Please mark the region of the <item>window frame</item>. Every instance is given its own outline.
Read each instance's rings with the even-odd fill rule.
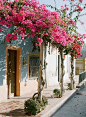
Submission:
[[[37,79],[39,77],[30,77],[29,69],[30,65],[30,56],[36,56],[40,57],[40,54],[34,53],[29,53],[28,56],[28,78],[34,80],[32,79]]]

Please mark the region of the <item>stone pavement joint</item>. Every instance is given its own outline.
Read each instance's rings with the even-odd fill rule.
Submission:
[[[77,89],[71,90],[65,90],[65,92],[63,96],[64,97],[58,98],[54,98],[53,95],[53,89],[58,88],[60,88],[59,85],[51,86],[47,88],[42,91],[42,95],[43,95],[47,97],[48,97],[48,104],[43,111],[42,111],[35,116],[30,116],[32,117],[49,117],[58,109],[68,100],[79,90],[85,86],[86,82],[85,79],[79,86],[78,84],[78,80],[79,78],[77,75],[75,78],[75,88],[77,84],[78,85],[80,88],[76,90]],[[14,97],[5,101],[0,103],[0,117],[22,117],[26,116],[25,117],[30,117],[25,115],[24,110],[24,104],[25,100],[29,99],[30,98],[31,98],[36,91],[32,92],[18,97]],[[64,88],[67,89],[67,81],[64,85]]]

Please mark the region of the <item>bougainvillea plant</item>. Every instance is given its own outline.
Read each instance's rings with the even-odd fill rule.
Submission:
[[[84,43],[84,38],[85,40],[86,36],[85,34],[82,35],[78,34],[73,36],[74,40],[73,42],[69,44],[69,46],[65,49],[64,53],[65,51],[65,54],[68,54],[70,52],[72,55],[73,56],[76,58],[80,57],[81,55],[81,47]]]
[[[54,42],[60,43],[64,46],[67,46],[70,41],[72,41],[71,37],[70,36],[66,31],[67,24],[61,19],[58,12],[51,12],[49,9],[48,11],[45,5],[40,5],[40,3],[35,0],[26,0],[28,1],[22,0],[16,0],[13,2],[5,2],[2,0],[0,0],[0,25],[6,25],[7,27],[14,26],[15,26],[13,31],[12,31],[6,35],[6,41],[8,42],[12,40],[17,40],[17,35],[19,35],[23,41],[24,39],[30,36],[35,38],[35,42],[37,46],[41,46],[41,43],[44,41],[42,37],[47,35],[49,40],[56,41]],[[2,27],[1,28],[3,31]]]
[[[71,0],[70,3],[71,8],[70,6],[70,11],[67,15],[67,12],[68,8],[66,4],[64,9],[63,7],[62,10],[63,16],[64,18],[67,22],[68,23],[70,24],[68,28],[68,31],[72,36],[73,41],[74,39],[73,43],[68,44],[70,45],[64,50],[67,52],[66,55],[68,52],[68,50],[71,56],[71,70],[70,77],[71,85],[71,89],[75,88],[74,87],[74,78],[73,80],[74,76],[74,65],[73,61],[74,63],[74,58],[77,58],[81,56],[81,52],[80,54],[81,50],[81,44],[82,46],[84,42],[83,40],[85,39],[86,35],[84,34],[82,35],[77,32],[77,22],[79,21],[82,23],[80,24],[84,24],[80,21],[79,17],[80,19],[80,16],[86,15],[84,14],[86,13],[82,14],[82,11],[86,8],[86,4],[83,5],[82,2],[84,1],[80,0],[76,2],[75,0]],[[70,21],[67,21],[68,20]]]
[[[60,50],[61,60],[61,71],[60,86],[62,91],[63,89],[63,83],[64,69],[63,70],[64,66],[63,64],[64,58],[62,57],[62,53],[61,49],[63,50],[65,54],[66,54],[70,53],[71,57],[71,81],[73,81],[73,72],[74,74],[73,70],[74,66],[73,63],[74,57],[77,58],[82,54],[80,54],[81,48],[82,43],[83,45],[83,40],[86,36],[84,35],[82,35],[77,32],[77,27],[78,29],[77,24],[77,22],[80,21],[82,25],[83,24],[85,24],[79,20],[80,17],[84,15],[86,15],[85,12],[83,15],[82,12],[86,7],[86,4],[83,4],[83,0],[62,0],[64,1],[68,1],[70,5],[65,4],[63,7],[62,5],[60,10],[56,8],[56,1],[54,0],[55,2],[55,7],[51,6],[52,5],[47,5],[47,7],[51,7],[51,8],[55,9],[55,11],[59,12],[62,19],[68,26],[66,29],[66,31],[70,34],[73,41],[74,42],[69,43],[69,45],[63,48],[64,47],[60,47],[60,49],[58,48]]]
[[[64,0],[62,1],[67,1],[69,4],[68,5],[66,4],[60,7],[62,8],[58,9],[57,9],[55,4],[55,7],[51,6],[52,5],[47,5],[47,7],[51,7],[51,8],[55,9],[55,11],[59,12],[61,17],[63,20],[68,26],[66,29],[66,32],[67,30],[68,34],[71,34],[71,37],[74,42],[74,39],[77,41],[82,41],[83,41],[83,37],[85,37],[85,36],[78,33],[77,30],[78,29],[77,24],[78,20],[83,26],[84,22],[80,21],[80,17],[84,15],[86,15],[86,13],[81,11],[84,11],[86,8],[86,4],[83,3],[83,0]],[[74,34],[76,36],[77,35],[78,36],[78,40],[75,38],[74,38]],[[79,34],[80,36],[80,40],[79,39]],[[54,0],[55,2],[56,5],[56,1]]]
[[[40,5],[40,3],[35,0],[14,0],[13,2],[0,0],[0,31],[3,30],[2,25],[4,25],[10,28],[12,26],[13,26],[13,30],[9,33],[6,35],[6,39],[4,39],[8,42],[11,42],[13,40],[17,40],[17,36],[19,35],[20,36],[22,40],[24,40],[28,37],[34,38],[34,39],[33,43],[37,46],[41,46],[42,43],[54,42],[60,44],[58,45],[67,46],[69,42],[73,42],[71,37],[69,33],[66,31],[68,26],[67,25],[61,18],[58,12],[51,12],[51,11],[47,9],[45,5]],[[40,80],[38,86],[38,88],[42,87],[40,86],[42,78],[42,74],[40,76],[39,74]],[[40,69],[40,73],[42,73],[42,69],[41,67]],[[41,91],[40,89],[39,94]],[[48,38],[43,38],[46,37]],[[42,63],[41,61],[40,63]],[[42,66],[41,64],[40,66]]]

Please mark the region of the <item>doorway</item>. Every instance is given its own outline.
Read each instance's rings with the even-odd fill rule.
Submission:
[[[20,96],[20,85],[21,71],[21,47],[12,46],[10,45],[6,45],[6,55],[5,70],[5,74],[7,82],[7,96],[8,98],[16,96]]]
[[[11,97],[16,96],[16,65],[17,61],[16,63],[17,59],[17,51],[15,50],[8,50],[8,56],[7,61],[8,59],[7,64],[7,76],[8,90],[8,98]]]

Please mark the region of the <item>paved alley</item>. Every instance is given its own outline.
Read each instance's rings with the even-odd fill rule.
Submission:
[[[26,117],[30,117],[25,115],[24,110],[24,104],[25,100],[26,100],[32,97],[35,92],[37,92],[38,91],[34,91],[34,92],[28,93],[21,96],[17,96],[7,100],[0,103],[0,117],[21,117],[25,116]],[[36,115],[36,117],[50,117],[59,107],[65,103],[65,101],[69,99],[76,91],[76,89],[72,90],[66,90],[67,88],[67,83],[64,83],[65,92],[62,98],[54,98],[53,95],[53,89],[58,88],[60,88],[59,85],[60,84],[48,87],[47,88],[43,90],[42,95],[46,96],[47,98],[48,96],[48,104],[45,109]],[[78,75],[75,79],[75,85],[78,85]],[[76,99],[78,98],[73,98]],[[60,116],[63,117],[65,116]],[[69,82],[68,80],[67,82]],[[59,115],[58,117],[60,117]]]
[[[52,117],[86,117],[86,88],[85,88],[81,90],[77,93],[76,94],[76,95],[63,105],[60,109],[55,112],[56,113],[51,116]]]

